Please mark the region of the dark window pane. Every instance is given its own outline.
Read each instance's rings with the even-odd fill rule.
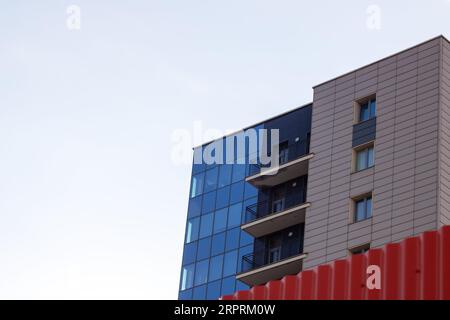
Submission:
[[[211,213],[209,214],[207,214],[201,217],[200,229],[200,233],[199,238],[203,238],[211,235],[212,234],[213,218],[213,214]]]
[[[181,286],[181,290],[183,290],[191,288],[193,286],[194,272],[194,264],[191,265],[183,266],[182,271],[182,277],[181,282],[182,280]]]
[[[206,213],[214,211],[215,207],[215,205],[216,191],[205,194],[204,194],[203,198],[202,209],[202,213]]]
[[[235,278],[233,275],[232,277],[224,278],[222,281],[221,295],[224,295],[233,294],[235,290]]]
[[[205,300],[206,298],[206,285],[201,285],[203,286],[195,287],[193,290],[193,299],[196,300]]]
[[[201,212],[202,198],[202,196],[197,196],[199,197],[192,198],[189,200],[188,215],[189,218],[198,216]]]
[[[207,171],[206,170],[205,183],[204,192],[208,192],[213,190],[217,188],[218,168],[219,167],[216,167]]]
[[[207,258],[210,256],[211,242],[211,237],[209,237],[198,241],[198,243],[197,260],[202,260]]]
[[[194,262],[195,262],[197,250],[197,242],[194,242],[187,244],[184,246],[183,255],[183,265],[190,264]]]
[[[366,217],[369,218],[372,216],[372,197],[368,197],[366,201]]]
[[[360,110],[360,121],[364,121],[369,119],[369,109],[367,101],[366,103],[362,104],[361,103]]]
[[[239,242],[240,228],[235,228],[227,231],[226,242],[226,251],[232,250],[238,248],[239,246]]]
[[[221,281],[214,281],[216,282],[209,283],[207,289],[207,299],[210,300],[217,300],[221,295],[220,296]]]
[[[242,203],[238,203],[229,207],[228,220],[228,228],[238,226],[241,224],[242,208]]]
[[[223,253],[225,248],[225,239],[226,235],[224,231],[223,233],[217,234],[212,237],[212,245],[211,254],[212,256]]]
[[[222,277],[223,259],[223,255],[219,255],[212,258],[211,258],[209,274],[209,281],[213,281],[221,278]]]
[[[215,212],[214,221],[214,233],[218,233],[222,231],[225,231],[227,222],[228,207],[223,209],[218,210]]]
[[[216,208],[219,209],[228,206],[229,201],[230,187],[231,186],[228,186],[217,190],[216,204]]]
[[[370,99],[370,118],[372,118],[376,116],[376,99],[372,99],[371,101]]]
[[[191,198],[192,198],[199,195],[203,192],[204,174],[199,174],[192,177],[191,186]]]
[[[218,187],[223,187],[228,185],[231,183],[232,165],[228,164],[225,164],[220,166],[220,171]]]
[[[365,219],[365,202],[363,198],[362,200],[355,201],[357,202],[355,204],[356,208],[356,221],[360,221]]]
[[[199,261],[196,265],[195,276],[195,286],[200,285],[201,285],[207,282],[208,273],[209,261],[210,260],[205,260],[200,262]]]
[[[186,234],[186,243],[189,243],[198,239],[199,228],[200,218],[196,218],[188,220]]]
[[[237,264],[238,252],[239,251],[235,250],[225,254],[224,259],[224,267],[223,276],[225,277],[236,274],[236,268]]]
[[[191,300],[192,298],[192,289],[188,290],[182,291],[179,293],[178,299],[181,300]]]
[[[238,266],[238,272],[242,271],[243,270],[241,264],[242,266],[242,257],[253,252],[253,245],[249,245],[245,247],[244,247],[240,249],[239,248]],[[244,233],[245,235],[245,232],[242,232],[241,238]]]
[[[232,166],[234,167],[233,168],[232,181],[233,183],[236,182],[243,180],[245,177],[246,165],[244,164],[236,164]]]
[[[231,185],[230,198],[230,204],[231,204],[242,201],[243,200],[244,182],[242,181]]]
[[[253,244],[253,237],[246,232],[241,232],[240,239],[240,246],[246,246],[250,244]]]

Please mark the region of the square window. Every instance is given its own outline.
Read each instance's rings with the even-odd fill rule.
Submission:
[[[356,117],[354,117],[358,120],[355,122],[360,122],[368,120],[373,118],[376,117],[376,98],[374,95],[369,97],[361,99],[355,103],[356,108],[355,109]]]
[[[203,286],[195,287],[193,290],[193,299],[196,300],[204,300],[206,297],[206,285],[201,285]]]
[[[232,250],[238,248],[239,246],[239,242],[240,228],[233,228],[235,229],[228,230],[226,236],[226,251]]]
[[[370,144],[360,147],[355,148],[353,154],[354,152],[354,172],[360,171],[371,167],[374,165],[374,148],[373,143],[370,143]]]

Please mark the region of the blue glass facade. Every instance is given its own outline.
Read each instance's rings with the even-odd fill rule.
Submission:
[[[234,164],[193,164],[185,238],[180,281],[179,299],[216,299],[223,295],[229,294],[237,290],[248,289],[247,285],[237,280],[235,276],[241,269],[242,257],[252,253],[255,249],[255,241],[252,236],[241,230],[241,225],[245,219],[246,208],[256,205],[260,196],[264,195],[261,191],[245,181],[246,176],[251,174],[251,165],[248,160],[251,156],[247,148],[244,159],[235,159]],[[309,134],[311,109],[310,106],[292,112],[259,125],[254,129],[269,128],[280,128],[280,139],[293,139],[299,136],[299,129],[305,137]],[[224,151],[224,160],[226,155]]]

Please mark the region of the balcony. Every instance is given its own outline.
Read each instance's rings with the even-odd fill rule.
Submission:
[[[277,259],[277,250],[271,249],[273,250],[249,254],[242,257],[241,272],[236,275],[236,279],[240,280],[250,286],[253,286],[263,284],[271,280],[281,279],[284,275],[294,275],[301,271],[303,266],[303,260],[308,255],[304,253],[300,249],[285,257],[278,255],[281,259]],[[276,248],[281,252],[283,248]],[[262,260],[261,257],[265,257]]]
[[[268,165],[256,164],[249,165],[249,174],[246,181],[257,187],[271,187],[280,184],[297,177],[308,174],[309,159],[310,159],[315,155],[309,153],[309,139],[305,139],[286,147],[280,145],[279,156],[279,162],[278,166],[272,167]]]
[[[306,191],[297,193],[284,195],[286,196],[277,200],[267,201],[263,201],[247,207],[244,218],[244,222],[240,228],[256,238],[281,230],[296,224],[303,223],[305,220],[306,209],[310,206],[310,203],[306,202]]]

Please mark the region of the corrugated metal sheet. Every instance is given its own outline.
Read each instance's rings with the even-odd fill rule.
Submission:
[[[444,226],[440,230],[426,232],[416,237],[408,238],[399,243],[390,243],[379,249],[372,249],[364,254],[353,255],[343,260],[339,260],[307,270],[303,271],[296,275],[286,276],[280,280],[271,281],[264,285],[256,286],[249,290],[239,291],[232,295],[223,296],[222,300],[275,300],[279,299],[294,300],[309,300],[313,299],[324,300],[346,300],[350,299],[385,300],[408,299],[431,300],[443,299],[450,300],[450,226]],[[368,265],[379,265],[381,272],[381,289],[367,289],[366,282],[368,277],[367,270]]]

